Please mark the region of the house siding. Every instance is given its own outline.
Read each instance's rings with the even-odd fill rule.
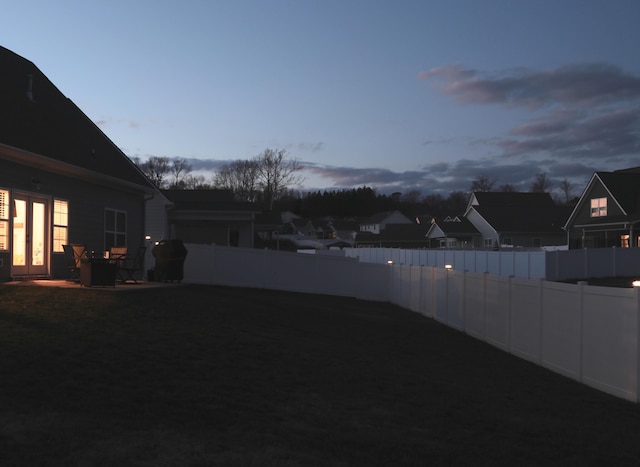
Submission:
[[[0,187],[11,190],[11,197],[18,192],[50,199],[62,199],[69,202],[68,234],[68,243],[85,243],[88,250],[104,251],[104,208],[116,209],[127,212],[127,243],[130,248],[137,248],[143,237],[144,207],[144,199],[140,192],[123,191],[104,185],[86,182],[76,178],[65,176],[0,159]],[[51,209],[49,215],[49,274],[54,278],[64,278],[68,277],[67,262],[64,253],[52,253]],[[7,280],[11,278],[11,252],[2,252],[0,256],[3,260],[0,269],[0,280]],[[32,178],[41,181],[39,188],[32,184]]]

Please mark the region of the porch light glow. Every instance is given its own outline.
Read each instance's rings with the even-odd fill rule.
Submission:
[[[392,263],[393,265],[393,261],[391,260],[387,260],[387,264],[391,265]]]
[[[452,269],[452,265],[450,264],[445,264],[445,269]]]
[[[635,287],[640,287],[640,280],[635,280],[632,282],[632,286]]]

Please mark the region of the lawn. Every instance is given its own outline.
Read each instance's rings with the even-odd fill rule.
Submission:
[[[640,406],[601,393],[502,352],[493,347],[412,312],[388,304],[333,297],[207,286],[191,286],[118,292],[96,289],[70,289],[0,285],[0,464],[4,466],[281,466],[450,466],[454,465],[581,466],[588,465],[637,466],[640,462]]]

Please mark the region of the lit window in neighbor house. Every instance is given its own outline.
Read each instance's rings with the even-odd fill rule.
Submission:
[[[597,198],[591,199],[591,209],[590,213],[591,217],[600,217],[607,216],[607,198],[605,197],[603,198]]]
[[[54,199],[53,220],[53,252],[64,252],[63,245],[68,243],[68,201],[58,199]]]
[[[0,190],[0,250],[8,250],[8,243],[9,221],[9,190]]]

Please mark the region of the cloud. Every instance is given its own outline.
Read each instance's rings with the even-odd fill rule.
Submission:
[[[554,115],[549,115],[547,121],[538,121],[512,128],[509,133],[516,138],[508,138],[498,141],[498,146],[502,148],[506,157],[542,152],[546,152],[556,157],[571,158],[586,158],[599,159],[624,156],[635,157],[640,153],[640,110],[622,108],[609,110],[599,114],[583,116],[567,114],[554,119]]]
[[[493,74],[483,73],[477,70],[465,69],[459,64],[436,68],[417,74],[420,80],[435,80],[441,83],[440,91],[444,94],[453,96],[456,101],[465,104],[504,104],[534,108],[560,103],[569,104],[602,104],[636,99],[640,98],[640,77],[624,73],[619,67],[604,63],[592,63],[569,65],[552,70],[540,72],[524,68],[513,69]]]
[[[298,144],[298,148],[300,151],[304,151],[314,153],[321,151],[324,149],[324,144],[323,142],[311,143],[307,142],[303,142]]]
[[[496,146],[503,157],[538,157],[543,156],[559,159],[590,159],[604,161],[626,161],[630,165],[635,165],[640,149],[640,77],[632,75],[613,65],[604,63],[570,65],[546,71],[538,71],[522,68],[491,73],[465,68],[459,64],[436,68],[419,74],[419,79],[435,81],[440,92],[453,97],[456,102],[463,104],[495,104],[522,108],[529,116],[529,120],[510,129],[505,136],[496,136],[475,142]]]
[[[115,119],[110,117],[106,117],[101,119],[94,121],[94,124],[99,127],[107,126],[113,124],[122,124],[122,123],[126,124],[129,128],[133,129],[137,129],[140,127],[140,123],[136,121],[131,120],[119,119]]]

